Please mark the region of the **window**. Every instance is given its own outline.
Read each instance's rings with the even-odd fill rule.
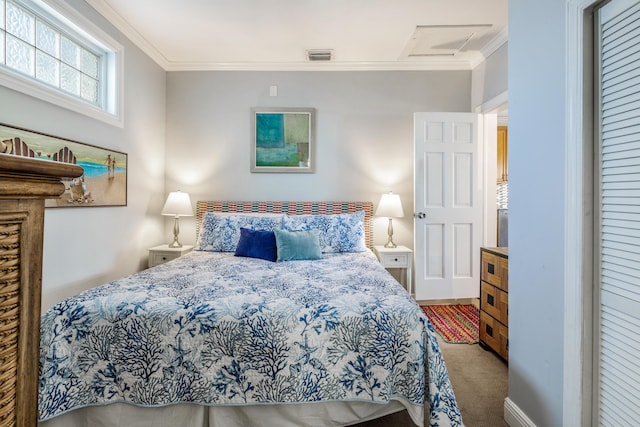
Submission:
[[[0,0],[0,83],[12,88],[88,115],[103,119],[120,124],[121,108],[118,108],[118,91],[116,87],[121,84],[117,65],[121,48],[92,24],[58,0],[60,11],[52,7],[56,2],[46,4],[40,0]],[[107,113],[110,117],[100,117],[100,112]],[[101,39],[90,33],[99,33]]]

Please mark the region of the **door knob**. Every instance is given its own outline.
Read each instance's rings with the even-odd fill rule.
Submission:
[[[426,218],[426,213],[422,212],[419,212],[415,214],[415,217],[419,219],[422,219]]]

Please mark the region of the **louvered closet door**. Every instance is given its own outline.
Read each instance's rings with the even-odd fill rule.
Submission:
[[[596,168],[596,185],[600,193],[596,200],[596,210],[599,214],[599,228],[596,232],[597,254],[595,278],[599,278],[598,306],[596,330],[599,334],[596,344],[596,364],[597,380],[594,388],[596,407],[595,424],[610,426],[637,425],[640,419],[640,286],[640,0],[613,0],[597,11],[596,30],[599,51],[596,56],[598,112],[600,116],[596,122],[599,128],[596,134],[600,136]]]

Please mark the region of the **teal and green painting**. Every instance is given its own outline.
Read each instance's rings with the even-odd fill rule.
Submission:
[[[310,130],[311,124],[310,113],[258,113],[255,117],[255,146],[256,158],[255,167],[279,167],[308,168],[310,160]]]

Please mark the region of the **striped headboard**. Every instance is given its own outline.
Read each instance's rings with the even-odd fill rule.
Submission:
[[[307,201],[303,202],[285,201],[280,202],[272,201],[198,201],[196,205],[196,236],[199,236],[201,222],[205,212],[238,213],[283,213],[291,215],[298,215],[305,214],[309,215],[328,214],[353,213],[362,210],[364,211],[364,216],[365,242],[368,248],[372,248],[372,231],[371,220],[373,213],[373,204],[370,202],[327,202]]]

